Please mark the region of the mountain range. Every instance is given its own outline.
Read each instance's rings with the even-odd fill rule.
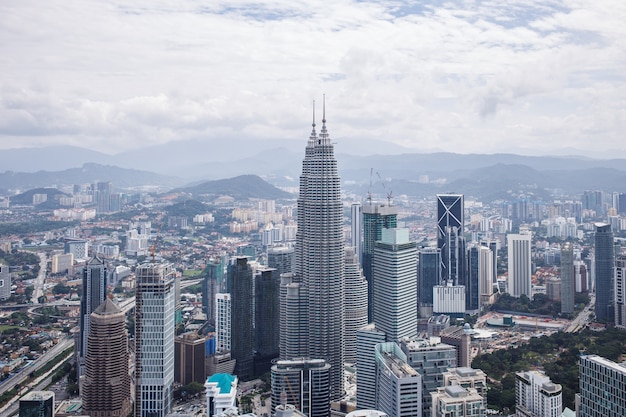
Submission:
[[[626,192],[626,159],[596,159],[578,156],[527,156],[511,154],[490,154],[418,153],[359,155],[340,151],[352,151],[336,144],[338,164],[344,191],[363,198],[370,193],[380,198],[404,194],[412,198],[421,198],[444,192],[459,192],[471,197],[487,200],[515,198],[520,195],[534,195],[545,198],[551,195],[575,196],[587,189]],[[98,181],[111,181],[114,188],[121,189],[148,186],[156,187],[159,191],[179,190],[193,194],[204,193],[198,185],[206,182],[245,175],[258,175],[271,184],[281,187],[297,188],[304,151],[301,144],[272,148],[269,140],[266,148],[256,153],[237,142],[205,154],[200,146],[189,154],[190,143],[166,157],[161,154],[165,151],[174,152],[170,145],[157,149],[147,148],[141,152],[112,156],[75,147],[58,147],[43,149],[22,149],[6,150],[0,153],[0,167],[24,167],[23,171],[7,171],[0,174],[0,190],[4,189],[6,194],[14,194],[16,190],[44,187],[62,188],[74,184],[92,183]],[[41,166],[54,166],[56,170],[27,171],[42,158],[47,162]]]

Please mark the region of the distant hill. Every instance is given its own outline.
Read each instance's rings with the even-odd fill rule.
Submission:
[[[92,163],[84,163],[81,168],[73,168],[60,171],[40,171],[31,173],[7,171],[0,174],[0,188],[7,189],[27,189],[41,187],[61,187],[76,184],[92,183],[102,181],[110,181],[114,188],[125,188],[152,185],[166,187],[178,186],[182,181],[175,178],[140,170],[122,168],[115,166]]]
[[[47,198],[45,202],[38,204],[38,208],[47,209],[59,208],[59,198],[65,196],[69,196],[69,195],[55,188],[36,188],[10,197],[10,205],[33,205],[33,196],[36,194],[46,194]]]
[[[277,188],[255,175],[243,175],[232,178],[204,182],[193,186],[174,189],[168,193],[186,193],[195,197],[210,197],[215,198],[221,196],[230,196],[238,200],[255,198],[264,199],[282,199],[295,198],[295,196]]]

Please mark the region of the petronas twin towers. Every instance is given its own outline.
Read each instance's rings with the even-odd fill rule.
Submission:
[[[306,339],[304,356],[316,359],[324,359],[331,365],[330,374],[330,399],[337,400],[344,396],[344,378],[343,374],[344,360],[344,266],[343,211],[340,193],[340,181],[333,147],[326,127],[325,110],[324,106],[322,125],[319,136],[316,132],[315,116],[313,116],[313,127],[306,148],[300,180],[300,191],[297,203],[298,229],[296,239],[296,265],[294,281],[300,283],[300,298],[303,309],[303,319],[307,322],[301,328],[300,340]]]

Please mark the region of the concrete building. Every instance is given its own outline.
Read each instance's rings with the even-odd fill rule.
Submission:
[[[561,312],[563,314],[573,314],[575,306],[575,282],[574,259],[573,248],[571,243],[565,243],[561,249],[561,257],[560,261],[561,265],[561,283],[560,290]]]
[[[126,327],[126,314],[108,298],[91,313],[90,326],[85,364],[85,374],[83,379],[81,392],[84,412],[91,417],[118,417],[127,416],[132,412],[131,391],[131,382],[129,372],[129,361],[128,338]]]
[[[52,256],[51,261],[51,273],[55,274],[62,273],[72,273],[73,270],[74,256],[71,252],[67,254],[56,254]]]
[[[73,254],[74,259],[87,259],[89,255],[89,241],[80,239],[66,239],[64,246],[64,254]]]
[[[585,355],[580,357],[579,366],[579,392],[577,400],[578,417],[626,416],[626,363],[619,364],[596,355]]]
[[[159,263],[145,263],[136,268],[137,291],[136,296],[135,331],[135,353],[136,357],[135,374],[135,417],[165,417],[171,410],[173,398],[174,368],[175,308],[176,304],[175,295],[174,269],[171,264]]]
[[[9,267],[0,263],[0,301],[6,300],[10,298],[11,294],[11,284],[12,286],[11,278],[11,274],[9,271]]]
[[[362,222],[362,218],[363,216],[361,203],[357,202],[353,202],[351,206],[351,233],[350,238],[351,246],[359,262],[359,266],[361,266],[362,254],[362,231],[363,227]]]
[[[431,412],[432,399],[430,393],[443,384],[443,375],[448,369],[457,367],[457,354],[456,350],[453,346],[442,343],[440,339],[433,337],[428,340],[422,339],[410,339],[402,340],[400,344],[401,349],[406,355],[408,364],[420,374],[422,378],[422,405],[423,417],[429,417]]]
[[[511,234],[507,235],[508,265],[508,291],[511,296],[519,298],[523,294],[532,300],[532,295],[531,280],[532,276],[531,253],[531,240],[532,236],[529,232],[528,234]]]
[[[495,290],[494,285],[496,281],[496,277],[497,259],[494,264],[494,249],[488,246],[481,246],[479,250],[479,285],[480,297],[479,302],[480,308],[491,305],[493,303]]]
[[[419,373],[407,364],[407,358],[405,354],[395,342],[387,342],[376,345],[375,351],[376,365],[376,409],[382,411],[392,417],[422,417],[422,404],[419,400],[422,396],[422,378]]]
[[[457,354],[457,367],[469,367],[471,363],[471,344],[470,325],[466,323],[463,327],[459,326],[451,326],[442,330],[439,335],[441,342],[455,347]]]
[[[215,297],[215,306],[216,310],[215,314],[216,322],[216,348],[217,352],[231,352],[231,330],[232,326],[231,313],[231,295],[228,293],[218,293]]]
[[[203,383],[206,381],[206,368],[205,364],[206,350],[206,337],[201,336],[194,332],[188,332],[180,335],[175,338],[175,353],[174,358],[175,362],[174,371],[174,380],[182,385],[186,385],[194,381],[196,382]]]
[[[417,335],[417,252],[416,243],[409,240],[409,229],[390,228],[382,230],[380,241],[376,242],[373,254],[372,283],[373,287],[372,306],[373,320],[377,328],[385,333],[388,341],[394,341],[404,337],[412,337]]]
[[[453,318],[463,318],[466,310],[466,290],[464,285],[439,285],[434,287],[433,288],[433,314],[438,315],[448,315]]]
[[[614,284],[615,316],[615,326],[622,329],[626,329],[626,255],[617,255],[615,259],[614,278]]]
[[[213,375],[208,378],[205,384],[207,404],[207,416],[211,417],[219,415],[231,408],[236,408],[236,402],[238,378],[236,376],[229,374],[219,373]]]
[[[271,393],[272,415],[278,405],[287,403],[293,405],[308,417],[328,417],[330,413],[330,366],[324,359],[296,359],[292,360],[279,360],[271,367]]]
[[[357,350],[357,331],[368,324],[367,283],[353,248],[345,247],[345,350],[345,362],[354,364],[356,360]]]
[[[562,389],[561,385],[552,383],[549,377],[538,371],[516,372],[516,416],[521,417],[547,417],[560,416],[563,410],[562,403]]]
[[[431,417],[482,417],[486,415],[486,407],[484,399],[475,389],[467,388],[457,385],[451,385],[443,387],[438,387],[436,391],[430,393],[431,397],[432,407]]]
[[[376,364],[375,349],[377,344],[386,342],[385,333],[377,329],[373,323],[371,323],[357,331],[357,347],[356,366],[357,388],[357,409],[376,409]]]
[[[321,132],[318,137],[315,130],[315,121],[306,147],[300,179],[297,206],[298,229],[296,239],[296,282],[301,282],[305,289],[307,314],[308,332],[299,336],[308,343],[307,357],[327,360],[330,367],[330,376],[331,400],[337,400],[344,397],[344,325],[345,321],[344,298],[344,262],[343,209],[340,182],[333,145],[327,129],[324,106]]]
[[[476,391],[483,399],[485,408],[487,405],[487,375],[481,370],[468,367],[459,367],[455,368],[450,368],[445,372],[443,374],[443,385],[446,386],[457,385],[467,389],[475,389]]]

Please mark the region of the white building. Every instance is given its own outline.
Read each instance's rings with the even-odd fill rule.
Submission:
[[[215,319],[216,317],[216,350],[219,352],[231,351],[231,295],[228,293],[217,293],[215,307],[216,305]]]
[[[482,417],[486,415],[485,412],[486,408],[484,399],[474,388],[465,388],[459,385],[450,385],[445,387],[438,387],[436,391],[431,392],[432,405],[431,414],[432,417]]]
[[[538,371],[516,372],[516,416],[521,417],[560,417],[563,410],[562,403],[562,389],[561,385],[552,383],[549,377]]]
[[[173,399],[175,334],[175,283],[174,276],[175,270],[171,264],[153,263],[146,263],[136,268],[137,291],[136,296],[135,336],[136,367],[135,416],[140,417],[165,417],[171,410]]]
[[[417,335],[417,250],[416,243],[409,240],[409,230],[405,228],[382,228],[382,240],[375,242],[373,254],[372,269],[372,316],[377,328],[387,334],[387,340],[395,340],[405,337],[412,337]]]
[[[376,409],[383,411],[391,417],[422,417],[422,377],[417,371],[407,364],[407,356],[395,342],[387,342],[376,345],[376,358],[377,370],[376,377],[377,381],[376,388]]]
[[[238,378],[233,375],[221,373],[216,373],[209,377],[204,385],[206,389],[207,412],[207,416],[212,417],[220,414],[230,408],[236,407],[236,401]]]
[[[371,409],[376,408],[376,366],[375,349],[377,344],[385,342],[385,333],[377,329],[374,323],[371,323],[357,331],[357,355],[356,359],[357,395],[357,408],[362,409]]]
[[[11,275],[9,271],[9,267],[5,265],[0,264],[0,300],[7,300],[11,295]]]
[[[433,315],[445,314],[454,317],[464,317],[466,306],[466,293],[465,286],[461,285],[438,285],[433,287]]]
[[[511,234],[507,235],[508,260],[508,293],[514,297],[519,297],[523,294],[532,299],[531,277],[532,273],[531,258],[531,233],[526,234]]]

